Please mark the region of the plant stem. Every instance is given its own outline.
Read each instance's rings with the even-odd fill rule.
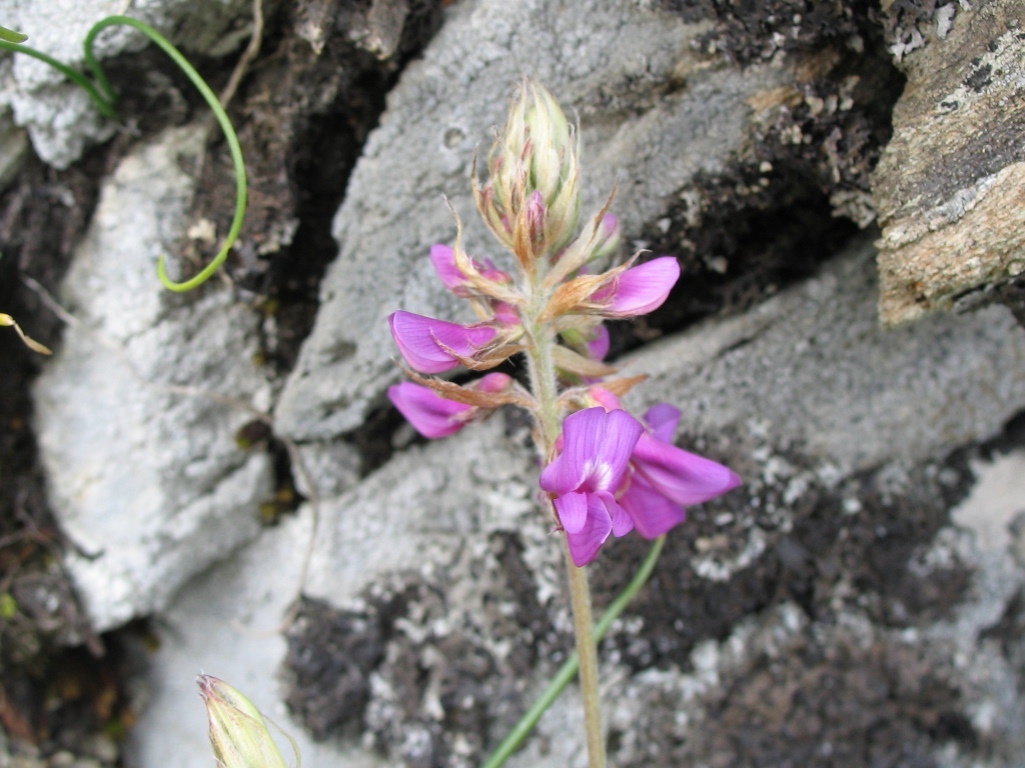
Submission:
[[[236,179],[236,209],[229,231],[220,250],[213,260],[192,278],[179,282],[172,281],[167,275],[164,256],[160,255],[157,267],[158,278],[165,288],[177,292],[188,291],[200,285],[213,275],[226,259],[241,230],[246,206],[247,192],[246,173],[240,145],[234,129],[218,98],[191,64],[166,38],[149,26],[130,17],[122,16],[110,16],[96,23],[89,31],[84,42],[86,63],[103,90],[112,93],[110,85],[92,52],[93,44],[98,34],[108,27],[118,25],[130,26],[143,33],[164,51],[189,79],[200,93],[213,113],[224,134],[233,163]]]
[[[577,673],[579,666],[579,655],[574,653],[563,664],[543,692],[483,765],[482,768],[500,768],[521,744],[542,716]],[[651,575],[665,541],[664,535],[655,540],[645,559],[631,581],[609,606],[595,625],[594,632],[595,643],[600,642],[610,627]]]
[[[605,768],[604,738],[601,726],[600,701],[597,673],[597,657],[590,598],[586,571],[573,563],[564,537],[563,547],[568,576],[579,666],[579,675],[584,711],[589,768]],[[524,327],[531,342],[526,351],[531,388],[538,405],[538,411],[535,415],[537,430],[536,442],[543,463],[549,460],[560,429],[557,400],[558,387],[552,349],[557,342],[554,334],[547,325],[538,321],[537,317],[544,302],[540,301],[540,277],[531,295],[534,300],[522,318]]]
[[[584,710],[589,768],[605,768],[606,760],[604,738],[601,724],[600,697],[597,670],[597,645],[594,633],[589,587],[585,568],[574,566],[568,547],[564,541],[564,552],[569,580],[571,600],[573,609],[576,644],[579,661],[579,677]]]

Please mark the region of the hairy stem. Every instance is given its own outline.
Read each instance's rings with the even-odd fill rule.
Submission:
[[[600,711],[600,697],[598,685],[596,640],[594,635],[590,596],[586,571],[573,563],[565,539],[563,544],[573,612],[576,643],[579,660],[579,677],[583,702],[587,740],[589,768],[605,768],[605,753]],[[543,462],[549,460],[560,429],[559,410],[557,402],[558,388],[553,353],[556,338],[549,326],[538,321],[532,301],[522,323],[531,341],[526,351],[531,387],[539,408],[535,415],[538,449]],[[540,283],[532,287],[539,291]]]
[[[594,634],[590,594],[586,570],[573,564],[568,547],[564,541],[564,553],[567,566],[573,612],[577,652],[579,659],[579,677],[584,711],[589,768],[605,768],[606,759],[600,709],[600,692],[598,686],[597,661],[597,642]]]

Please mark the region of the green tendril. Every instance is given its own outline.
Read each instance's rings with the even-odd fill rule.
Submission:
[[[114,105],[116,100],[100,93],[91,81],[81,73],[46,54],[33,48],[19,44],[0,35],[0,49],[24,54],[42,61],[59,71],[83,89],[90,97],[102,115],[109,120],[118,121],[119,117]]]
[[[0,27],[0,50],[7,50],[32,56],[55,68],[86,91],[104,117],[114,121],[120,120],[116,109],[117,97],[93,52],[94,41],[100,32],[112,26],[129,26],[141,32],[160,47],[185,74],[201,94],[214,114],[226,139],[233,162],[236,179],[236,203],[234,217],[225,241],[215,258],[195,276],[182,282],[172,281],[167,275],[164,254],[160,255],[157,266],[158,279],[165,288],[177,292],[183,292],[198,287],[213,275],[226,259],[240,232],[246,208],[247,186],[245,167],[237,135],[226,113],[215,94],[187,59],[163,36],[145,23],[126,16],[110,16],[96,23],[89,31],[83,43],[85,62],[93,77],[93,82],[81,73],[40,51],[18,44],[28,37]]]
[[[240,145],[235,131],[225,111],[214,93],[191,64],[168,40],[146,24],[126,16],[113,16],[102,20],[91,28],[84,41],[86,63],[99,84],[110,94],[111,90],[105,75],[92,53],[92,46],[96,37],[103,29],[117,25],[130,26],[142,32],[161,48],[187,76],[203,97],[214,114],[225,136],[233,162],[236,179],[236,206],[233,220],[225,241],[215,258],[195,276],[182,282],[172,281],[167,275],[164,254],[160,255],[157,267],[158,278],[164,287],[175,292],[184,292],[197,287],[211,277],[226,259],[240,232],[246,208],[247,188],[245,168]]]
[[[517,750],[544,713],[557,698],[577,673],[579,664],[578,655],[574,652],[569,659],[565,662],[540,696],[482,766],[482,768],[499,768]],[[614,621],[622,612],[651,575],[665,542],[664,534],[655,540],[640,568],[628,585],[614,600],[596,623],[594,633],[596,643],[602,639]]]

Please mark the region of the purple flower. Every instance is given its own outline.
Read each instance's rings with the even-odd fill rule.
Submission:
[[[445,437],[459,431],[466,423],[465,415],[474,410],[473,406],[445,399],[429,388],[409,382],[404,382],[388,388],[388,397],[395,406],[420,434],[430,439]]]
[[[471,295],[471,284],[466,274],[461,271],[456,265],[453,249],[447,245],[437,244],[430,249],[430,260],[439,278],[446,288],[454,294],[463,297]],[[507,283],[511,281],[508,274],[496,268],[490,261],[483,263],[471,260],[473,266],[479,274],[489,280],[499,283]]]
[[[481,411],[481,407],[447,399],[428,387],[407,382],[389,387],[387,394],[393,404],[419,433],[430,440],[448,436],[460,430]],[[473,390],[485,393],[497,393],[506,389],[512,380],[508,375],[500,373],[489,373],[470,386]],[[493,409],[482,409],[488,412]]]
[[[680,267],[675,257],[663,256],[623,271],[601,287],[590,297],[592,302],[604,305],[603,315],[610,317],[629,317],[647,314],[662,305],[678,279],[680,274]]]
[[[741,480],[733,471],[716,462],[678,448],[670,443],[681,413],[671,405],[663,403],[650,408],[643,418],[649,430],[638,438],[630,458],[630,472],[623,489],[619,495],[619,502],[631,517],[639,534],[648,539],[656,538],[682,522],[685,516],[685,506],[704,502],[723,494],[740,484]]]
[[[632,452],[644,429],[640,423],[623,410],[606,411],[599,406],[574,413],[564,419],[562,452],[541,472],[540,485],[542,489],[555,495],[554,504],[561,524],[565,532],[572,560],[579,567],[591,562],[609,535],[621,536],[633,528],[633,521],[617,501],[614,494],[621,484]]]
[[[450,370],[458,365],[465,359],[471,358],[482,348],[494,339],[497,333],[496,329],[486,325],[464,326],[403,311],[396,311],[389,316],[388,320],[392,335],[404,359],[413,369],[426,374],[434,374]]]

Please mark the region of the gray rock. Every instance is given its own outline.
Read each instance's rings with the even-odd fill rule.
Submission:
[[[451,240],[455,228],[439,196],[445,193],[465,220],[470,251],[495,254],[472,213],[467,180],[472,150],[500,120],[512,85],[524,71],[537,75],[581,115],[587,205],[595,208],[614,181],[622,184],[616,207],[628,232],[640,231],[665,214],[697,171],[715,172],[746,144],[749,99],[793,80],[785,58],[743,70],[698,65],[689,45],[701,30],[643,4],[526,2],[458,4],[425,55],[405,72],[359,164],[334,225],[341,253],[325,279],[317,324],[275,410],[277,434],[297,441],[319,500],[260,536],[250,509],[270,485],[267,461],[235,452],[230,436],[247,414],[170,388],[186,384],[264,405],[272,388],[247,368],[255,321],[219,292],[178,299],[159,292],[145,258],[177,234],[188,184],[173,157],[193,145],[184,131],[126,163],[110,185],[67,285],[82,320],[36,388],[40,443],[61,525],[85,553],[70,555],[70,566],[101,628],[152,610],[163,641],[152,670],[152,699],[128,750],[137,767],[194,764],[209,758],[204,719],[190,682],[199,667],[238,686],[300,740],[307,763],[376,767],[435,756],[453,766],[474,765],[483,740],[494,741],[542,685],[566,649],[569,624],[558,537],[536,503],[536,464],[521,425],[501,414],[443,441],[398,448],[380,468],[361,480],[353,447],[336,437],[359,427],[398,375],[384,317],[397,307],[456,319],[460,310],[437,284],[425,255],[431,242]],[[689,589],[695,610],[738,581],[778,569],[803,567],[798,544],[784,557],[782,539],[800,525],[817,526],[826,547],[842,536],[814,515],[858,521],[869,501],[858,479],[870,475],[887,525],[917,503],[914,473],[944,475],[947,453],[990,438],[1025,405],[1025,333],[1003,308],[932,318],[889,332],[876,325],[875,249],[863,239],[811,278],[738,316],[713,318],[629,357],[625,372],[653,374],[627,401],[637,410],[663,399],[683,408],[682,444],[720,457],[741,472],[746,486],[672,535],[665,557],[677,563],[662,592]],[[942,518],[885,577],[964,577],[964,589],[946,604],[888,624],[879,620],[880,595],[854,584],[854,565],[837,556],[821,616],[813,617],[787,596],[771,595],[692,648],[666,628],[657,636],[639,610],[618,623],[604,653],[603,681],[617,693],[608,699],[608,727],[617,733],[614,765],[677,765],[715,751],[756,714],[785,712],[827,674],[857,685],[863,670],[898,670],[893,696],[907,721],[952,713],[985,743],[975,752],[957,743],[932,758],[937,764],[1011,766],[1021,747],[1021,703],[1011,659],[1025,647],[1006,626],[1008,652],[991,632],[1009,620],[1024,576],[1010,536],[1025,501],[993,483],[999,464],[978,463],[976,493]],[[355,620],[331,625],[369,648],[365,701],[338,721],[363,733],[316,746],[285,714],[271,673],[287,653],[276,624],[298,590],[341,618],[388,615],[377,635]],[[581,758],[579,719],[572,691],[543,722],[540,734],[511,765],[562,768]],[[632,646],[675,642],[687,652],[640,671],[623,661]],[[610,546],[592,574],[628,574],[633,567],[626,542]],[[293,664],[284,674],[289,694],[302,699]],[[957,702],[929,710],[934,690]],[[855,713],[873,713],[866,693]],[[803,652],[823,662],[805,670]],[[814,725],[818,710],[793,720]]]
[[[253,416],[246,410],[256,398],[269,399],[270,385],[249,361],[257,348],[256,321],[249,309],[235,302],[229,292],[212,290],[182,299],[162,288],[155,277],[154,260],[186,229],[185,211],[194,185],[181,166],[199,150],[202,131],[194,127],[169,131],[125,159],[105,184],[96,214],[65,281],[64,298],[78,317],[35,387],[36,425],[53,510],[75,547],[66,562],[98,630],[105,630],[164,606],[179,585],[259,532],[257,504],[271,494],[272,472],[266,455],[248,455],[235,448],[234,431]]]
[[[909,464],[944,454],[959,445],[992,437],[1025,403],[1025,333],[1005,307],[993,307],[962,318],[933,317],[906,328],[887,330],[879,328],[874,305],[877,289],[872,246],[863,242],[844,258],[828,264],[816,279],[767,301],[746,314],[723,321],[710,321],[680,336],[648,346],[624,372],[649,372],[652,378],[636,391],[644,404],[668,399],[683,408],[682,433],[708,436],[725,431],[763,437],[777,447],[795,447],[841,476],[895,459]]]
[[[207,734],[206,716],[194,680],[199,671],[221,678],[245,694],[298,745],[304,765],[337,765],[349,768],[385,768],[387,763],[371,752],[352,745],[316,744],[299,726],[288,719],[273,671],[284,657],[285,645],[279,627],[300,586],[304,556],[310,544],[312,516],[308,509],[296,518],[287,519],[220,565],[191,580],[169,607],[159,613],[160,651],[153,656],[143,710],[125,748],[128,765],[188,768],[212,763],[213,758]],[[279,739],[285,759],[294,764],[287,743]]]
[[[951,26],[902,61],[909,82],[893,114],[893,134],[873,175],[873,197],[882,230],[879,261],[881,279],[879,309],[882,320],[890,325],[914,319],[927,312],[955,307],[972,291],[1004,284],[1025,272],[1022,256],[1024,225],[1021,188],[1025,179],[1025,156],[1020,143],[1025,112],[1020,99],[1025,85],[1025,41],[1021,39],[1022,9],[1016,0],[1001,0],[972,7],[964,3]],[[990,299],[1000,293],[988,291]]]
[[[110,137],[117,128],[97,112],[87,94],[52,67],[29,56],[15,55],[14,64],[0,88],[0,103],[11,106],[15,124],[27,128],[34,148],[43,161],[63,169],[79,158],[86,147]],[[186,53],[222,56],[234,50],[245,39],[236,33],[251,22],[251,2],[247,0],[161,0],[157,2],[138,3],[126,13],[163,33]],[[42,0],[26,3],[3,0],[0,4],[0,14],[5,26],[28,35],[27,44],[76,69],[84,70],[83,40],[93,24],[108,16],[124,13],[127,3],[104,0]],[[95,53],[101,63],[122,53],[138,51],[148,43],[148,37],[123,25],[105,31],[97,38]]]
[[[466,225],[466,244],[471,253],[495,256],[498,250],[479,225],[470,196],[469,173],[475,146],[482,156],[492,141],[492,127],[501,124],[513,86],[527,72],[558,94],[566,110],[579,113],[582,128],[585,210],[594,214],[616,182],[621,184],[614,209],[629,233],[662,216],[697,171],[715,172],[744,144],[752,110],[747,100],[794,77],[784,65],[717,69],[700,64],[690,45],[705,26],[684,24],[675,16],[640,5],[593,1],[563,5],[534,0],[521,3],[489,2],[458,5],[423,57],[404,72],[379,127],[371,136],[350,181],[345,202],[334,220],[334,234],[342,249],[322,283],[319,315],[276,409],[277,432],[297,440],[325,439],[355,429],[399,373],[385,317],[396,308],[453,319],[470,317],[441,288],[426,257],[431,243],[452,241],[456,228],[441,196],[447,197]]]
[[[995,307],[968,316],[937,316],[893,332],[875,324],[874,250],[861,242],[810,281],[778,295],[742,316],[711,321],[629,358],[627,371],[651,370],[653,378],[636,390],[635,407],[665,399],[683,406],[686,442],[712,445],[745,473],[745,491],[754,499],[768,483],[786,488],[791,506],[779,511],[781,529],[793,524],[811,485],[840,489],[847,478],[881,464],[899,490],[905,468],[994,434],[1005,415],[1025,405],[1025,332],[1009,321],[1007,310]],[[352,490],[322,494],[304,594],[343,611],[365,612],[374,600],[427,584],[404,608],[371,678],[365,723],[375,734],[387,733],[388,765],[436,743],[446,665],[445,642],[470,636],[502,676],[530,636],[508,624],[525,598],[541,608],[552,628],[568,628],[558,543],[535,501],[536,471],[529,447],[497,417],[444,440],[403,450]],[[815,622],[788,601],[744,619],[723,641],[703,640],[690,654],[691,672],[677,666],[633,672],[608,648],[602,679],[615,694],[607,702],[608,727],[621,734],[616,760],[621,765],[679,765],[672,743],[713,751],[725,732],[716,717],[723,706],[745,713],[745,696],[758,696],[758,671],[768,665],[783,691],[811,685],[819,672],[802,672],[801,652],[810,648],[836,649],[855,666],[842,674],[860,674],[858,665],[912,664],[961,694],[957,711],[1001,754],[1011,754],[1021,737],[1014,724],[1020,712],[1012,673],[994,641],[979,644],[979,633],[997,624],[1025,580],[1006,533],[1025,497],[999,481],[1021,463],[1019,453],[993,463],[978,463],[976,488],[914,561],[924,574],[960,562],[972,576],[965,598],[946,616],[905,629],[880,627],[857,605],[845,605],[838,587],[835,622]],[[170,646],[157,665],[155,706],[135,736],[139,766],[158,764],[166,738],[185,745],[182,754],[202,754],[199,716],[187,733],[169,724],[184,722],[189,662],[217,674],[206,658],[223,659],[225,674],[272,701],[262,675],[283,653],[278,639],[241,631],[226,616],[240,616],[247,626],[279,616],[306,553],[312,508],[304,508],[299,522],[266,534],[252,550],[187,586],[168,613]],[[581,754],[579,716],[572,690],[539,726],[539,736],[509,763],[515,766],[567,766]],[[715,584],[768,555],[753,532],[733,560],[696,549],[694,572]],[[519,602],[503,599],[503,569],[493,541],[511,535],[522,545]],[[316,759],[372,765],[376,753],[349,738],[311,753]],[[404,657],[429,678],[422,699],[410,701],[392,669]],[[550,668],[543,659],[516,682],[524,703],[543,685]],[[612,635],[641,641],[650,630],[635,618],[617,622]],[[935,757],[944,765],[968,765],[970,759],[953,748]],[[763,527],[778,513],[748,506]],[[786,465],[796,452],[810,461],[808,469]],[[267,561],[289,563],[287,574],[264,566]],[[465,743],[474,733],[456,733],[451,744]],[[453,764],[470,764],[453,747]],[[681,531],[671,546],[687,546]],[[994,757],[992,767],[1015,764]]]

